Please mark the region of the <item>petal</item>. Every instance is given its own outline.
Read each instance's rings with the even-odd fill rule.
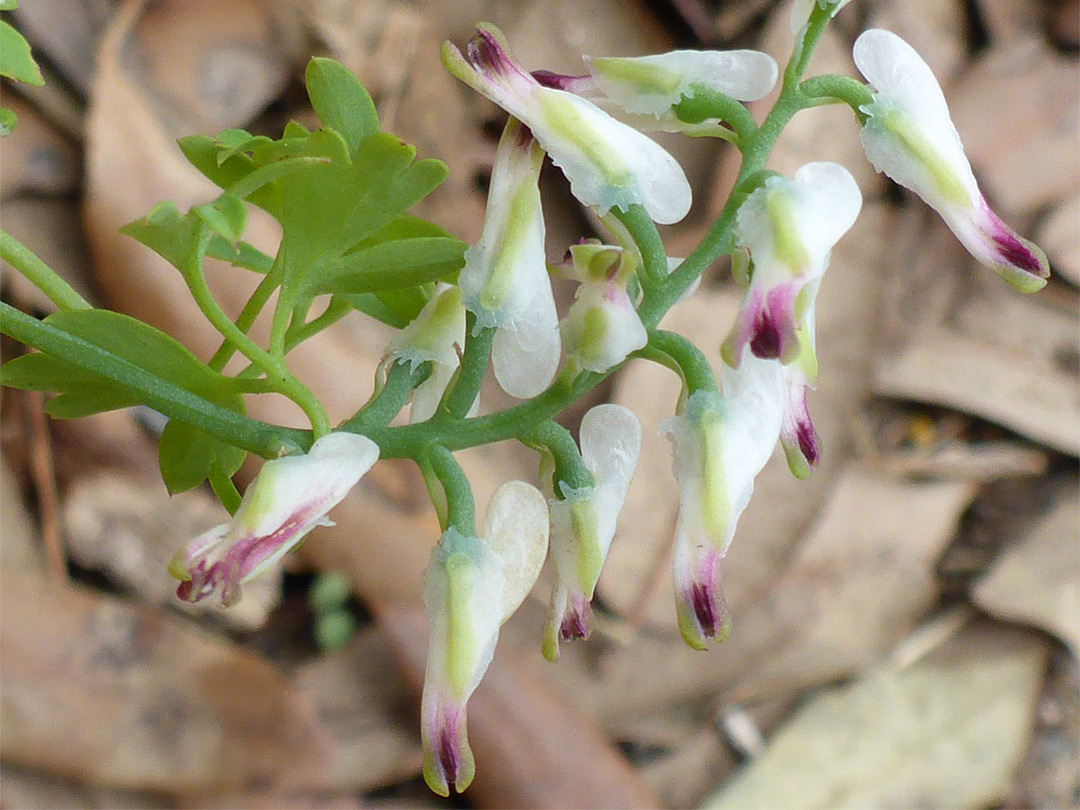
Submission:
[[[496,379],[506,393],[517,398],[526,399],[536,396],[546,389],[554,379],[558,366],[561,353],[561,339],[556,316],[552,312],[542,311],[532,319],[521,319],[514,324],[498,329],[493,340],[492,351],[492,365]]]
[[[410,424],[414,424],[426,421],[434,415],[450,382],[453,378],[458,364],[450,366],[437,363],[429,377],[413,391],[409,420]]]
[[[692,97],[695,83],[742,101],[756,101],[768,94],[776,83],[779,68],[769,55],[754,50],[712,51],[678,50],[669,53],[630,58],[612,57],[583,57],[597,86],[609,98],[628,112],[660,116],[686,97]]]
[[[792,7],[790,22],[792,34],[797,35],[801,29],[808,21],[816,0],[795,0]],[[831,16],[835,16],[850,0],[840,0],[833,11]]]
[[[263,537],[285,528],[293,532],[311,526],[346,496],[349,491],[379,458],[379,446],[365,436],[347,432],[335,432],[318,439],[307,454],[290,456],[266,462],[256,479],[248,488],[232,522],[235,533]]]
[[[655,223],[672,224],[684,218],[689,211],[692,200],[691,188],[680,165],[668,152],[646,136],[613,118],[590,101],[560,90],[541,88],[537,93],[538,115],[525,119],[542,145],[570,182],[572,194],[584,204],[596,207],[602,216],[612,208],[625,210],[635,204],[642,204]]]
[[[590,281],[579,288],[578,295],[562,325],[568,356],[575,357],[582,368],[599,373],[606,372],[625,360],[629,354],[644,347],[649,342],[646,330],[624,287],[614,283],[598,283]]]
[[[724,596],[720,573],[721,552],[708,546],[695,545],[685,539],[677,539],[673,557],[673,574],[676,596],[677,617],[681,635],[686,643],[694,649],[705,650],[709,639],[719,642],[728,636],[731,630],[731,619]]]
[[[493,495],[486,514],[482,533],[484,541],[494,553],[504,582],[498,608],[499,624],[513,614],[534,586],[547,555],[549,528],[547,501],[537,488],[522,481],[510,481],[501,485]]]
[[[395,336],[391,343],[391,347],[397,356],[415,366],[429,361],[455,368],[459,363],[458,350],[464,346],[466,319],[460,288],[452,285],[440,283],[435,295],[427,302],[417,317]]]
[[[614,404],[602,404],[590,409],[582,419],[580,429],[580,444],[583,461],[596,480],[598,508],[604,520],[610,519],[613,534],[616,517],[624,502],[638,462],[642,436],[640,422],[630,409]],[[606,542],[610,546],[610,536]]]
[[[812,467],[818,464],[820,456],[818,436],[808,413],[806,386],[789,380],[787,386],[787,392],[783,423],[780,437],[789,468],[796,477],[804,480],[809,478]]]
[[[1036,245],[1020,236],[997,217],[980,194],[979,202],[974,210],[959,210],[949,207],[941,211],[943,218],[966,249],[981,263],[991,268],[1006,281],[1022,292],[1030,293],[1042,289],[1050,275],[1050,269],[1045,253]]]
[[[551,299],[550,310],[555,311],[545,257],[545,230],[538,183],[544,153],[519,121],[511,119],[505,128],[497,150],[488,196],[483,229],[479,242],[465,252],[465,265],[458,278],[466,307],[477,315],[477,324],[481,327],[499,326],[530,316],[530,311],[538,306],[547,306],[547,299]]]

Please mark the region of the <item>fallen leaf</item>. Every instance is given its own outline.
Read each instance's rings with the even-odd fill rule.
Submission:
[[[1039,207],[1049,205],[1075,192],[1080,181],[1080,154],[1075,146],[1080,136],[1080,87],[1076,81],[1076,59],[1055,53],[1042,36],[1017,36],[984,53],[949,91],[949,101],[954,121],[972,165],[981,178],[983,190],[1003,215],[1019,216],[1034,213]]]
[[[1036,243],[1045,250],[1055,272],[1075,285],[1080,286],[1080,195],[1072,197],[1054,208],[1042,223],[1036,234]]]
[[[972,628],[929,657],[907,669],[883,668],[847,685],[828,689],[813,697],[774,734],[762,756],[750,764],[704,806],[709,810],[780,807],[823,808],[872,807],[981,808],[999,801],[1025,749],[1048,651],[1045,641],[1031,634],[985,625]]]
[[[412,699],[401,676],[392,665],[393,648],[380,630],[371,627],[360,632],[346,648],[320,657],[302,666],[293,676],[294,689],[312,704],[320,721],[334,738],[333,754],[329,764],[329,781],[334,790],[371,790],[419,774],[421,762],[419,738],[412,721]]]
[[[3,653],[0,664],[4,687],[0,700],[0,719],[4,728],[0,751],[5,762],[99,785],[170,793],[317,788],[326,785],[329,740],[307,704],[296,696],[272,666],[253,655],[148,606],[133,604],[73,586],[51,586],[36,577],[6,578],[1,596],[4,618],[0,632]]]
[[[1077,529],[1080,524],[1080,503],[1074,483],[1063,496],[1058,498],[1050,513],[1034,525],[1019,542],[1007,548],[984,579],[976,585],[972,594],[976,604],[1001,619],[1031,624],[1057,636],[1067,644],[1075,655],[1080,655],[1080,547],[1077,543]]]

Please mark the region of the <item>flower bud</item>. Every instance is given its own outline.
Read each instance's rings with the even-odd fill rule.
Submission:
[[[673,559],[673,571],[679,627],[685,642],[696,649],[705,649],[709,637],[719,641],[731,630],[722,590],[720,563],[732,540],[738,520],[749,501],[755,478],[771,455],[780,433],[784,396],[781,364],[747,355],[736,369],[725,365],[721,371],[722,396],[714,391],[698,390],[682,401],[677,415],[660,426],[672,440],[674,451],[674,470],[679,489],[679,507]]]
[[[449,284],[439,283],[436,292],[413,321],[394,337],[391,343],[391,355],[401,362],[409,362],[413,368],[425,362],[433,363],[432,374],[413,392],[410,416],[410,423],[426,422],[434,414],[448,385],[460,363],[458,351],[464,347],[466,324],[465,312],[460,288]]]
[[[570,247],[572,269],[570,274],[581,282],[572,305],[562,325],[562,331],[568,357],[584,369],[600,373],[606,372],[623,361],[632,352],[645,346],[649,337],[628,292],[628,285],[640,263],[635,251],[588,242]]]
[[[807,313],[819,279],[825,271],[832,246],[853,224],[861,206],[861,194],[856,183],[846,169],[836,163],[806,163],[790,180],[781,176],[772,176],[748,197],[738,211],[736,245],[748,249],[752,262],[752,270],[746,282],[738,316],[722,347],[723,357],[729,365],[737,367],[748,344],[754,357],[776,358],[785,364],[791,363],[801,351],[799,333],[807,330]]]

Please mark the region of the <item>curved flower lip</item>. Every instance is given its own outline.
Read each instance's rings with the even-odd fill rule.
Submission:
[[[749,346],[754,356],[765,359],[778,359],[785,364],[793,362],[799,354],[802,336],[809,328],[807,314],[813,294],[811,288],[826,270],[832,246],[853,224],[861,207],[861,194],[851,174],[839,164],[823,162],[805,164],[790,180],[780,176],[771,177],[748,197],[739,210],[737,222],[737,244],[748,249],[753,261],[753,273],[745,284],[739,314],[722,347],[723,358],[730,365],[737,368],[743,355],[743,348]]]
[[[766,96],[774,88],[778,75],[778,66],[769,54],[751,50],[713,51],[678,50],[667,53],[637,57],[583,57],[597,89],[627,112],[661,117],[684,98],[692,98],[696,88],[700,87],[724,94],[741,101],[756,101]],[[584,88],[581,82],[571,82],[565,89],[579,91]]]
[[[637,464],[641,442],[641,428],[637,417],[627,408],[612,404],[593,407],[582,419],[580,434],[582,461],[594,480],[594,486],[577,489],[563,488],[562,497],[549,499],[551,522],[551,551],[556,573],[550,609],[544,632],[542,652],[549,661],[558,661],[560,639],[566,641],[589,638],[590,606],[601,571],[615,534],[618,514],[622,507]]]
[[[223,605],[228,606],[240,600],[240,584],[255,577],[294,547],[316,526],[332,525],[325,513],[342,500],[379,457],[379,446],[365,436],[338,431],[318,439],[307,454],[286,457],[266,462],[255,481],[249,486],[237,511],[229,522],[213,528],[194,540],[174,558],[169,567],[170,574],[180,580],[176,595],[185,601],[196,602],[220,590]]]
[[[424,598],[429,620],[430,639],[421,708],[421,728],[424,751],[423,773],[428,786],[440,795],[464,791],[475,776],[475,763],[467,738],[467,702],[490,663],[502,624],[515,612],[533,586],[547,554],[548,522],[546,499],[536,488],[518,480],[503,484],[492,497],[480,537],[467,537],[450,527],[434,549],[424,579]]]
[[[562,350],[557,311],[546,266],[545,229],[538,184],[544,153],[526,126],[511,117],[500,140],[493,169],[483,229],[479,242],[465,252],[465,266],[458,277],[466,308],[475,313],[477,328],[496,327],[492,348],[492,364],[497,380],[508,394],[521,398],[536,396],[554,380]]]
[[[585,204],[596,207],[602,215],[612,208],[626,209],[635,204],[641,204],[655,221],[662,224],[676,223],[688,213],[693,193],[680,165],[664,149],[644,135],[611,117],[591,102],[572,93],[542,84],[521,66],[510,53],[500,30],[488,24],[480,24],[464,55],[451,43],[443,43],[443,64],[454,75],[524,123],[570,181],[572,194]]]
[[[857,67],[875,90],[875,100],[862,109],[869,116],[860,136],[868,158],[876,169],[917,194],[935,209],[969,252],[1023,292],[1033,292],[1043,287],[1051,272],[1043,251],[1011,230],[991,210],[979,188],[952,121],[942,90],[928,65],[909,44],[891,32],[874,28],[859,35],[852,54]]]

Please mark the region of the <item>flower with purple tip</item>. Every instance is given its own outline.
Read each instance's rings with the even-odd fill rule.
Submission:
[[[551,551],[556,574],[550,611],[544,632],[543,655],[553,662],[559,657],[559,642],[588,637],[591,600],[616,529],[616,522],[637,464],[641,441],[641,428],[636,416],[627,408],[612,404],[604,404],[592,408],[582,419],[580,433],[582,461],[594,480],[593,486],[577,488],[563,486],[559,496],[549,499],[551,523]]]
[[[501,31],[489,24],[480,24],[464,55],[451,42],[443,44],[443,64],[454,75],[524,123],[568,179],[574,196],[586,205],[597,208],[601,216],[613,208],[624,210],[637,203],[643,206],[653,220],[664,225],[680,221],[688,213],[691,203],[691,187],[677,161],[664,149],[644,135],[606,113],[589,100],[546,83],[524,69],[511,54]]]
[[[547,553],[549,524],[546,498],[534,487],[518,480],[502,484],[492,497],[480,537],[466,536],[451,527],[445,531],[434,549],[424,579],[424,599],[429,621],[429,645],[421,707],[421,731],[424,755],[422,772],[429,787],[441,796],[448,796],[451,788],[460,793],[466,789],[475,775],[475,763],[467,736],[467,702],[478,685],[493,656],[501,625],[515,612],[534,585]]]
[[[255,480],[248,488],[237,511],[229,522],[215,527],[194,540],[171,561],[168,572],[180,581],[176,595],[185,601],[197,602],[218,591],[225,607],[240,600],[242,583],[256,577],[298,544],[316,526],[334,525],[326,517],[328,511],[342,500],[379,457],[379,447],[365,436],[338,431],[316,440],[307,454],[290,456],[267,461]]]

